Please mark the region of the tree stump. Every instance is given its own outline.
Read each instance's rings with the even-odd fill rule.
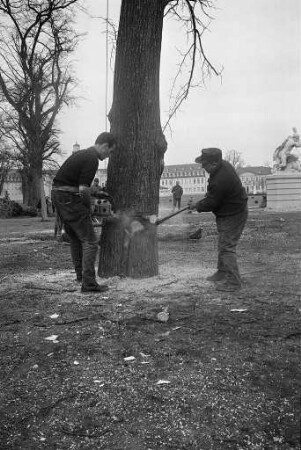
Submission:
[[[100,254],[98,272],[99,277],[122,276],[136,278],[142,278],[156,276],[158,273],[158,256],[157,233],[157,228],[155,224],[151,224],[147,219],[141,218],[129,218],[124,217],[120,218],[113,218],[105,222],[103,228],[100,240]]]

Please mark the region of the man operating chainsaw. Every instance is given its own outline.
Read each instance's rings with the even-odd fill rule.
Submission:
[[[97,250],[97,238],[93,226],[91,218],[91,209],[90,186],[98,168],[99,161],[108,158],[115,147],[115,139],[111,133],[104,132],[97,137],[95,144],[87,149],[73,153],[63,164],[56,175],[53,181],[52,192],[52,201],[64,225],[64,229],[69,237],[71,249],[71,255],[75,270],[77,281],[82,283],[81,292],[105,292],[109,287],[103,284],[99,285],[96,280],[95,269],[95,262]]]
[[[195,209],[199,212],[211,211],[215,214],[218,234],[218,256],[217,271],[206,279],[209,281],[217,282],[216,289],[223,291],[233,291],[238,290],[241,286],[241,280],[237,263],[236,250],[237,245],[246,223],[248,215],[247,200],[247,195],[245,190],[242,185],[241,181],[234,168],[230,163],[222,159],[222,150],[215,148],[207,148],[202,150],[201,155],[196,158],[195,162],[201,164],[209,175],[208,187],[206,195],[203,199],[194,204],[190,204],[190,209]]]

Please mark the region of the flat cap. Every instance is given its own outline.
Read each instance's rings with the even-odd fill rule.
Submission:
[[[196,158],[195,161],[197,163],[201,164],[204,162],[208,162],[212,163],[213,162],[217,162],[221,160],[222,158],[222,152],[220,149],[216,148],[206,148],[201,150],[201,155]]]

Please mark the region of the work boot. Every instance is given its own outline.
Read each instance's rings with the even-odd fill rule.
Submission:
[[[216,289],[216,290],[224,292],[235,292],[240,290],[241,289],[241,285],[239,284],[230,283],[225,280],[226,281],[221,282],[217,282],[215,287]]]
[[[220,271],[216,271],[213,275],[206,277],[206,280],[209,281],[215,282],[222,281],[226,279],[226,275],[225,272]]]
[[[106,285],[102,285],[97,284],[89,286],[84,286],[84,284],[81,288],[81,292],[83,293],[87,293],[91,292],[98,293],[107,291],[110,288]]]

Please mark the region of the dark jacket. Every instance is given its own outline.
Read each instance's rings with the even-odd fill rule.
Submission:
[[[217,216],[229,216],[237,214],[241,212],[245,209],[247,203],[248,197],[239,177],[234,168],[229,162],[222,160],[220,165],[215,172],[210,175],[209,179],[207,192],[205,198],[195,204],[198,212],[212,211]]]
[[[64,185],[69,186],[74,186],[78,187],[80,185],[90,186],[95,176],[98,166],[99,161],[97,155],[96,151],[94,147],[91,147],[85,150],[81,150],[73,154],[64,162],[54,178],[53,183],[54,186],[60,186]]]
[[[172,193],[174,198],[176,199],[180,199],[182,196],[183,192],[183,188],[179,185],[175,185],[172,189]]]

